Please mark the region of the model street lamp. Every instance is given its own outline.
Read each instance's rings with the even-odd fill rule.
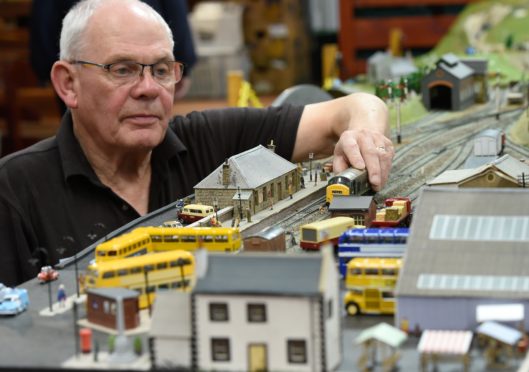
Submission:
[[[72,249],[73,253],[74,252],[73,256],[73,260],[75,273],[76,293],[78,299],[80,297],[79,280],[78,268],[77,257],[77,251],[75,248],[75,241],[73,237],[71,236],[63,236],[63,241],[68,243]]]
[[[213,203],[214,204],[215,218],[216,223],[218,224],[219,220],[218,219],[218,199],[216,198],[214,198]]]
[[[242,208],[242,204],[241,191],[239,186],[237,187],[238,191],[239,205],[239,214],[240,220],[242,223],[243,215]]]
[[[148,272],[152,269],[148,266],[144,266],[143,269],[145,285],[145,292],[147,300],[148,307],[149,317],[152,315],[152,311],[150,297],[149,293],[150,293],[149,287],[148,274]]]
[[[50,266],[49,261],[49,254],[46,248],[42,247],[38,247],[33,253],[33,257],[29,259],[29,263],[34,266],[41,264],[41,266]],[[52,298],[52,291],[51,284],[52,280],[49,278],[46,282],[48,288],[48,292],[49,306],[50,313],[53,313]],[[41,257],[34,257],[39,256]]]

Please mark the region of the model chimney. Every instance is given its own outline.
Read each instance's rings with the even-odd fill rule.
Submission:
[[[276,147],[274,143],[273,138],[267,146],[267,148],[273,152],[275,152],[275,147]]]

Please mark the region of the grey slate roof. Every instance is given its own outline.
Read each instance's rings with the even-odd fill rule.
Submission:
[[[296,165],[283,158],[272,151],[261,145],[233,156],[227,160],[231,170],[230,183],[227,188],[222,182],[222,165],[193,187],[196,189],[216,189],[235,188],[238,186],[242,189],[255,189],[266,183],[291,171],[296,169]]]
[[[463,79],[473,75],[475,71],[471,67],[461,62],[458,57],[457,57],[451,53],[449,53],[442,56],[440,60],[437,63],[438,68],[440,68],[444,70],[448,73],[459,79]]]
[[[483,75],[487,73],[488,67],[488,60],[485,58],[465,58],[460,61],[462,62],[474,70],[475,74]]]
[[[329,211],[344,210],[368,210],[373,200],[373,196],[353,196],[335,195],[329,206]]]
[[[292,255],[265,253],[242,253],[237,255],[219,254],[208,254],[207,274],[202,278],[198,278],[197,282],[193,291],[194,294],[251,294],[272,295],[315,296],[320,295],[319,284],[322,261],[321,255]]]
[[[440,188],[424,188],[418,201],[413,224],[410,231],[404,262],[397,285],[397,296],[435,296],[458,297],[488,297],[514,299],[529,299],[529,291],[511,290],[507,288],[497,291],[461,287],[453,288],[418,288],[420,274],[443,275],[462,278],[471,276],[475,278],[486,277],[490,279],[517,278],[522,282],[529,278],[529,242],[521,240],[498,240],[494,237],[499,235],[500,229],[509,229],[510,226],[493,225],[487,232],[490,238],[460,240],[452,238],[442,239],[431,239],[433,219],[437,216],[445,215],[452,216],[512,216],[524,218],[529,214],[529,189],[513,188],[502,188],[458,189]],[[457,226],[453,226],[453,231],[457,231]]]
[[[451,53],[447,53],[443,55],[440,58],[437,63],[442,63],[448,66],[449,67],[453,67],[458,64],[460,60],[459,59],[455,54]]]

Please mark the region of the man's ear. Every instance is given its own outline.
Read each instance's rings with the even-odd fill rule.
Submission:
[[[56,92],[66,105],[67,107],[72,108],[77,108],[77,93],[74,84],[76,76],[72,65],[64,61],[58,60],[60,61],[56,61],[52,67],[51,74],[51,80],[53,85]]]

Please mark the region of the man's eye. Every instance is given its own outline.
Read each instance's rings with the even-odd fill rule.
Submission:
[[[126,77],[134,74],[136,69],[134,66],[119,64],[120,65],[115,65],[111,67],[111,73],[115,75],[115,76]]]
[[[169,73],[169,68],[168,66],[164,64],[165,65],[155,65],[154,68],[154,72],[156,76],[163,77],[167,76]]]

